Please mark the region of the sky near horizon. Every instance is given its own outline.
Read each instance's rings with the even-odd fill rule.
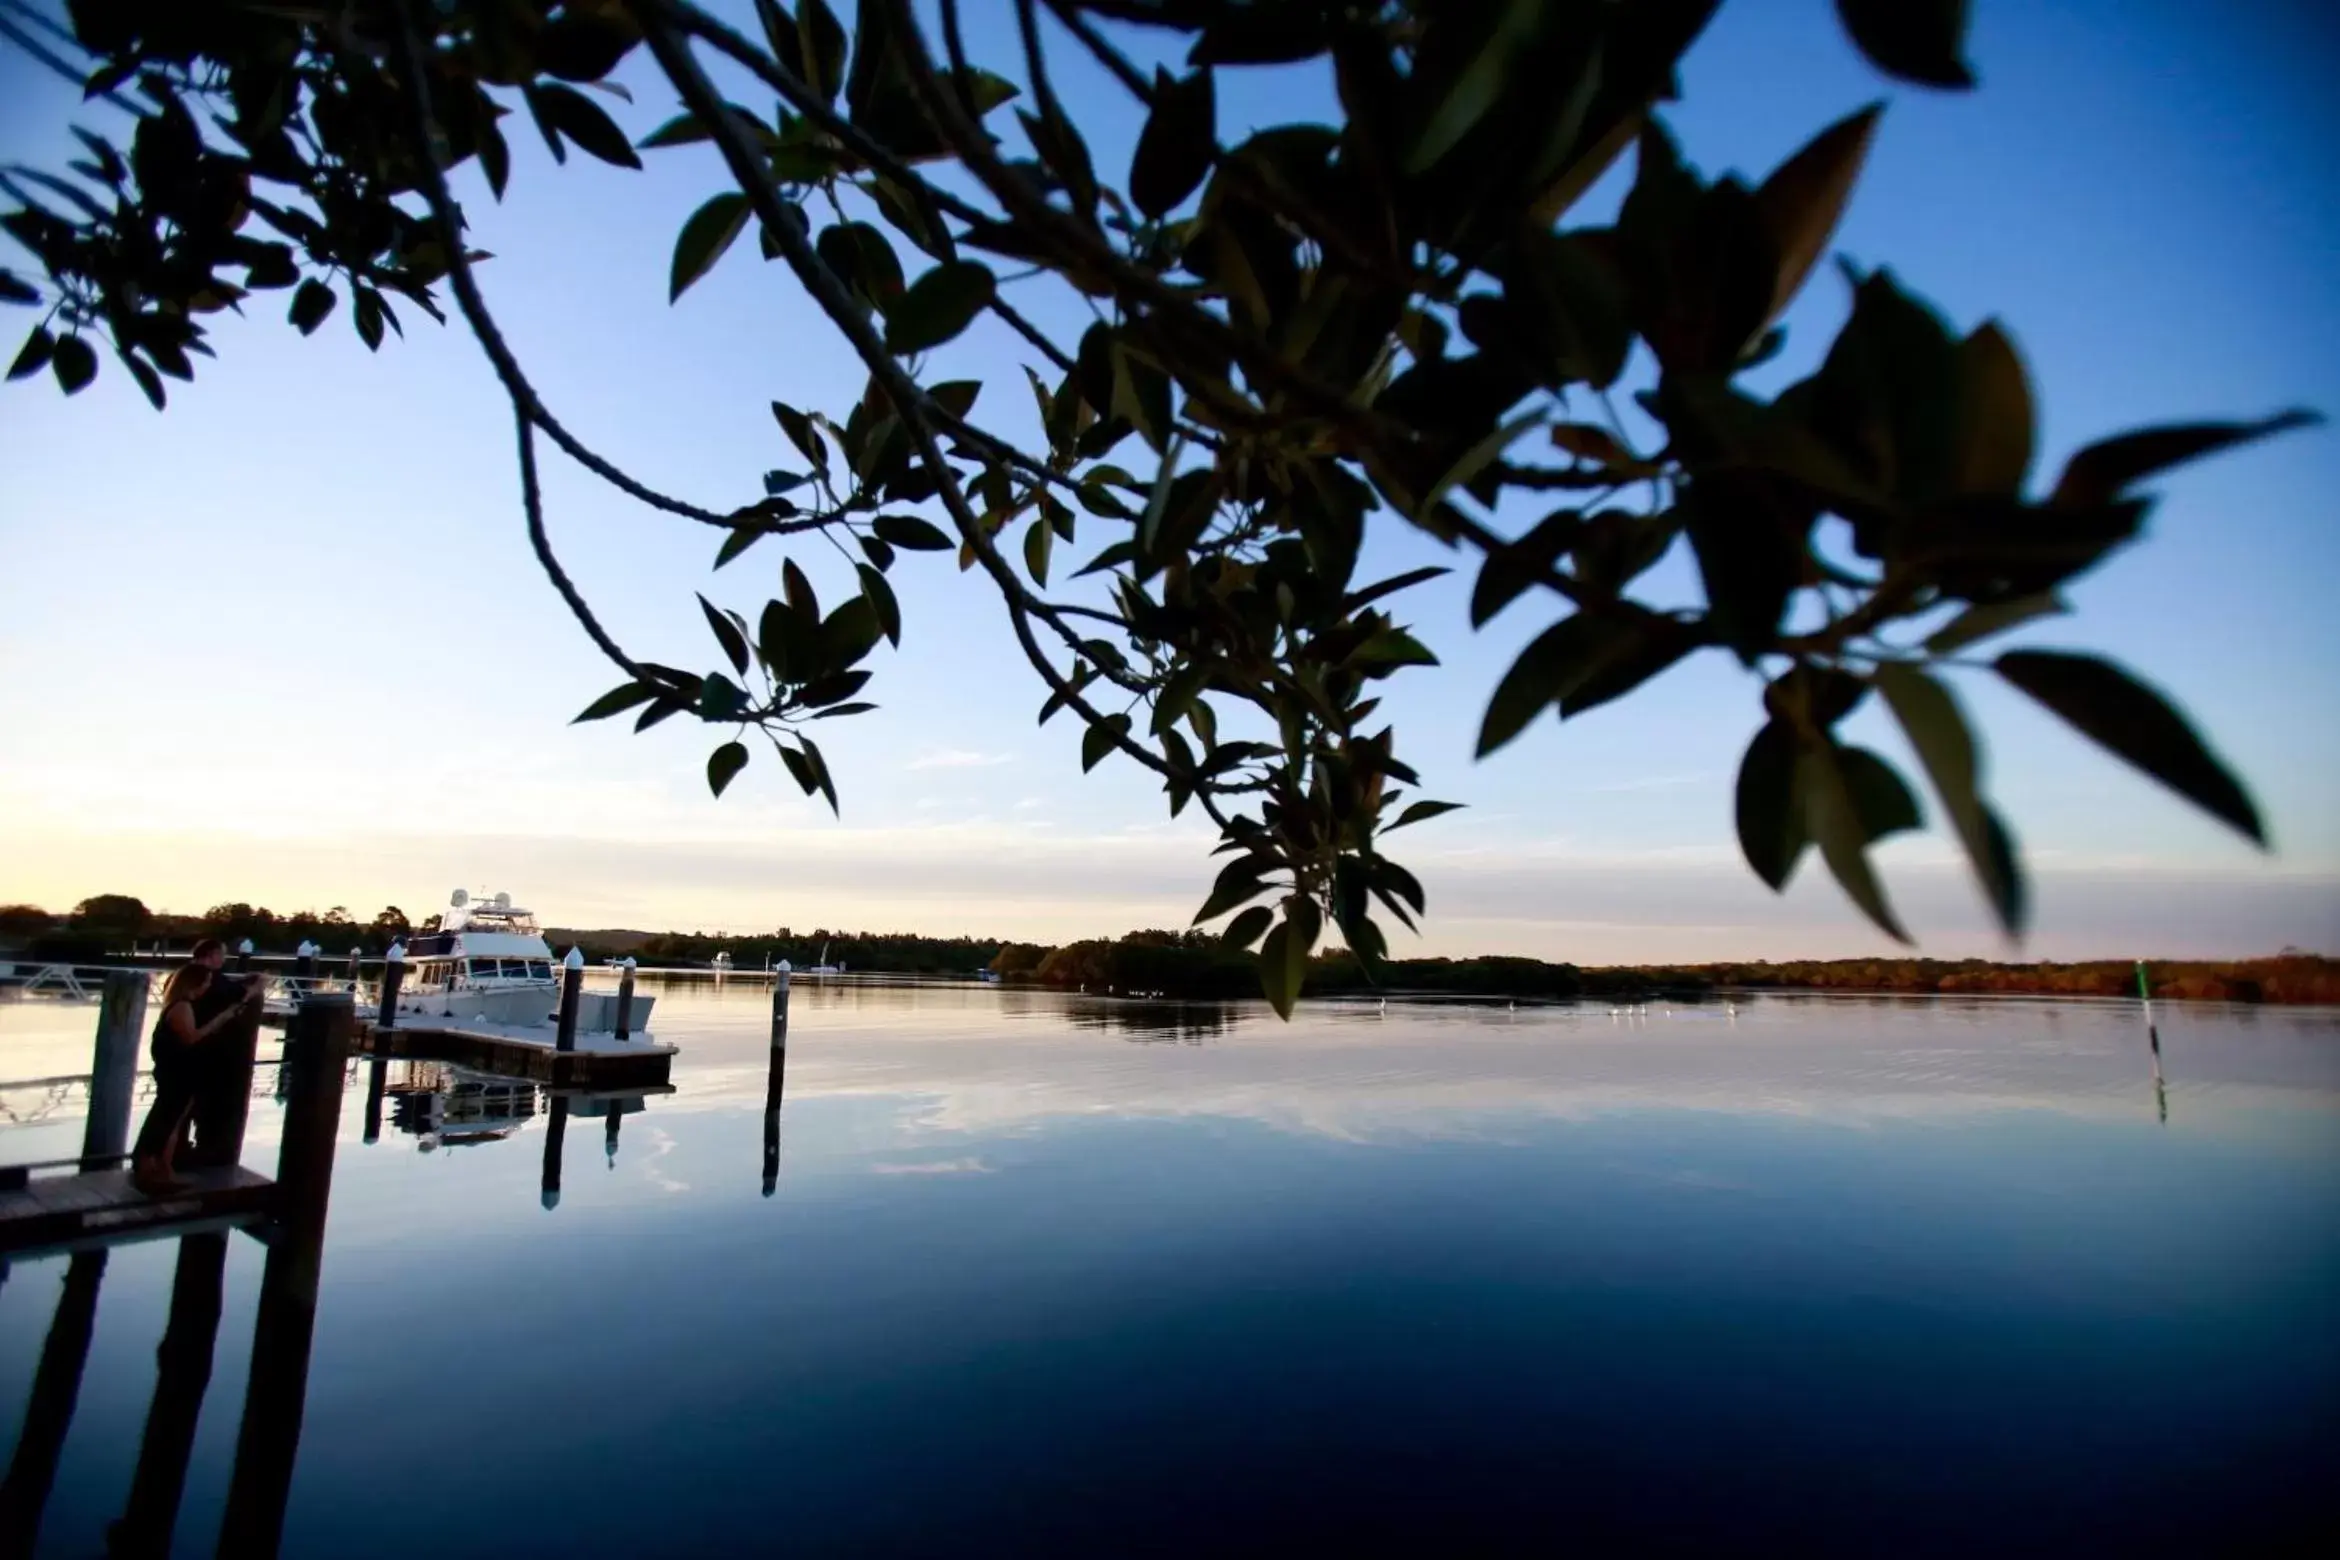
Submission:
[[[820,732],[845,804],[841,821],[799,795],[766,753],[716,802],[701,775],[714,735],[679,718],[642,737],[567,719],[614,680],[531,564],[517,507],[509,414],[473,342],[406,309],[407,335],[369,357],[340,311],[303,342],[264,297],[158,417],[115,366],[69,402],[46,383],[0,387],[0,898],[60,906],[106,891],[189,912],[219,901],[427,913],[456,885],[509,890],[557,924],[665,928],[878,927],[1052,940],[1185,922],[1213,876],[1209,836],[1118,760],[1083,778],[1070,723],[1034,726],[1041,690],[1012,647],[995,596],[937,555],[897,565],[905,643],[873,658],[880,712]],[[1866,265],[1884,261],[1963,330],[1995,314],[2015,332],[2042,401],[2041,470],[2091,439],[2141,423],[2340,405],[2340,196],[2329,176],[2340,111],[2322,89],[2340,55],[2340,21],[2311,4],[2205,8],[2170,0],[1978,1],[1970,52],[1983,86],[1961,96],[1896,87],[1858,60],[1824,0],[1735,0],[1693,50],[1670,122],[1694,163],[1759,177],[1826,123],[1879,96],[1891,104],[1838,247]],[[2230,454],[2166,479],[2148,540],[2077,585],[2078,616],[2032,629],[2026,642],[2107,652],[2177,698],[2256,791],[2277,847],[2265,856],[2015,698],[1973,679],[1959,689],[1990,738],[1989,776],[2038,882],[2032,956],[2340,951],[2340,555],[2327,496],[2340,490],[2340,435],[2327,427]],[[1544,617],[1520,608],[1472,636],[1466,571],[1404,598],[1446,667],[1396,680],[1388,706],[1430,793],[1470,807],[1391,841],[1432,896],[1422,953],[1501,951],[1588,962],[1886,952],[1813,861],[1777,899],[1747,873],[1731,831],[1731,777],[1759,718],[1756,684],[1722,655],[1700,657],[1566,728],[1548,720],[1485,764],[1469,757],[1485,695]],[[764,408],[771,398],[843,411],[863,381],[845,346],[745,244],[671,309],[665,295],[673,233],[719,180],[705,148],[647,154],[644,173],[551,160],[519,120],[505,202],[464,181],[489,302],[558,415],[652,485],[726,506],[792,456]],[[637,654],[693,666],[714,661],[692,592],[752,612],[776,587],[776,542],[711,576],[712,535],[647,513],[545,452],[549,526],[570,570]],[[1931,833],[1880,850],[1887,885],[1928,954],[2003,954],[1952,844]],[[0,162],[61,163],[76,96],[0,41]],[[977,412],[1013,433],[1030,413],[1009,340],[980,326],[935,361],[992,382]],[[1221,132],[1329,112],[1320,83],[1223,72]],[[1125,166],[1136,115],[1066,47],[1059,82],[1104,166]],[[1843,286],[1824,270],[1792,314],[1782,378],[1807,371],[1843,313]],[[637,57],[619,119],[638,138],[673,108]],[[1368,570],[1439,561],[1423,537],[1378,537]],[[828,600],[851,588],[847,567],[817,542],[796,549]],[[976,5],[975,54],[1006,72],[1001,6]],[[1864,710],[1854,732],[1911,769],[1896,733]]]

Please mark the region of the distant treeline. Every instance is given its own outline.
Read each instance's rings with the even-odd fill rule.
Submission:
[[[558,950],[575,944],[596,961],[631,955],[644,964],[703,967],[725,952],[741,971],[783,959],[802,969],[822,961],[869,973],[969,974],[986,968],[1008,981],[1102,994],[1233,1000],[1258,994],[1253,956],[1204,931],[1146,930],[1053,946],[980,938],[820,929],[741,935],[553,928],[546,935]],[[1336,949],[1312,958],[1303,992],[1320,995],[1390,992],[1539,1000],[1667,995],[1689,998],[1721,989],[2023,994],[2122,997],[2136,994],[2135,966],[2127,961],[2004,963],[1975,959],[1890,958],[1591,967],[1509,956],[1395,960],[1370,979],[1353,955]],[[252,941],[261,953],[288,953],[308,939],[334,957],[356,947],[375,957],[395,938],[437,925],[436,915],[414,924],[394,905],[361,922],[341,907],[283,915],[241,902],[218,904],[198,916],[154,912],[130,895],[99,895],[61,915],[32,905],[0,905],[0,949],[47,962],[98,962],[135,944],[182,951],[203,936]],[[2340,1005],[2340,961],[2287,948],[2275,957],[2229,961],[2149,960],[2155,998]]]
[[[577,945],[593,961],[631,956],[643,965],[694,967],[711,965],[719,953],[728,953],[735,969],[758,970],[783,959],[802,970],[822,961],[858,972],[972,975],[989,966],[1002,948],[1001,940],[964,937],[942,938],[909,933],[818,929],[801,934],[784,927],[773,933],[740,935],[555,928],[545,934],[557,950]]]
[[[1845,991],[1926,994],[1984,993],[2120,997],[2137,994],[2136,966],[2130,961],[1999,963],[1985,960],[1877,959],[1592,967],[1507,956],[1394,960],[1371,979],[1352,955],[1336,950],[1312,959],[1303,994],[1350,995],[1371,991],[1551,1000],[1664,995],[1689,998],[1725,989]],[[1115,940],[1090,940],[1055,948],[1009,943],[992,966],[1004,979],[1109,994],[1154,994],[1190,998],[1239,997],[1257,993],[1250,957],[1201,932],[1143,931]],[[2273,958],[2233,961],[2148,961],[2148,975],[2155,998],[2301,1004],[2340,1004],[2340,961],[2290,950]]]

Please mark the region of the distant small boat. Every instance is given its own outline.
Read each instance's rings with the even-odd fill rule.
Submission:
[[[842,963],[831,965],[827,961],[830,943],[824,942],[818,962],[811,966],[797,973],[809,975],[834,975],[846,973],[846,966]]]

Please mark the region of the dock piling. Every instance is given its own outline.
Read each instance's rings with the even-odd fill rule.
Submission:
[[[776,1050],[784,1050],[787,1042],[788,1014],[790,997],[791,963],[783,959],[775,969],[771,1015],[770,1044]]]
[[[615,1038],[622,1041],[630,1038],[632,1013],[636,975],[636,960],[630,955],[622,962],[614,1025]]]
[[[405,950],[402,941],[393,941],[386,952],[379,1002],[374,1027],[378,1031],[388,1031],[395,1027],[398,997],[403,978]]]
[[[780,1115],[784,1089],[787,1028],[791,964],[783,959],[775,968],[766,1102],[763,1117],[762,1196],[769,1198],[775,1194],[780,1160]]]
[[[148,978],[142,971],[113,970],[105,976],[90,1083],[90,1105],[85,1127],[81,1168],[87,1171],[102,1168],[128,1153],[130,1125],[147,1000]]]
[[[584,961],[580,950],[573,947],[563,960],[563,974],[558,1014],[555,1050],[561,1053],[573,1052],[579,1016]]]

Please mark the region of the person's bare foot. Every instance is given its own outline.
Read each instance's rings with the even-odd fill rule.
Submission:
[[[188,1190],[189,1183],[175,1178],[167,1167],[151,1162],[134,1163],[131,1174],[131,1183],[136,1190],[149,1197],[164,1197]]]

